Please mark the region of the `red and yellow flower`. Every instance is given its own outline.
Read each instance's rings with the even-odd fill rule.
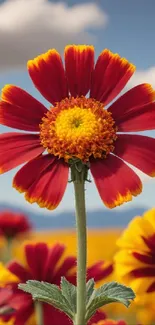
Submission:
[[[20,213],[16,213],[9,211],[3,211],[1,212],[0,213],[0,235],[1,235],[7,238],[13,238],[20,234],[22,234],[30,231],[32,228],[28,219],[26,216]]]
[[[155,173],[155,139],[145,136],[130,134],[126,133],[155,129],[155,92],[149,84],[141,84],[129,90],[114,102],[113,101],[120,93],[135,71],[135,66],[119,56],[106,49],[100,54],[94,66],[94,46],[76,45],[66,46],[64,55],[65,67],[59,54],[54,48],[32,60],[28,61],[28,72],[34,84],[39,91],[52,105],[49,110],[25,91],[13,85],[6,85],[2,91],[0,107],[0,123],[9,127],[30,132],[32,133],[8,133],[0,135],[0,172],[4,173],[26,162],[29,162],[18,171],[13,181],[13,186],[25,195],[26,199],[31,203],[36,202],[42,207],[53,209],[57,207],[63,197],[68,181],[69,167],[79,159],[91,172],[100,195],[105,205],[111,208],[130,200],[142,191],[142,183],[138,176],[124,161],[136,167],[148,175],[153,177]]]
[[[64,245],[57,244],[50,249],[45,243],[39,243],[35,244],[29,244],[25,245],[25,266],[17,262],[12,262],[9,264],[7,272],[11,272],[11,277],[7,276],[7,280],[3,275],[2,281],[0,272],[0,278],[1,286],[3,286],[2,290],[7,289],[12,290],[12,294],[8,298],[3,305],[15,309],[15,313],[13,315],[15,319],[15,325],[21,325],[21,321],[25,324],[29,325],[34,322],[34,325],[36,324],[34,313],[34,304],[31,295],[28,294],[18,289],[18,283],[24,283],[28,280],[32,279],[60,285],[61,276],[65,276],[68,280],[74,284],[76,284],[76,274],[75,270],[76,262],[76,258],[72,256],[63,257],[65,249]],[[51,325],[51,318],[54,325],[69,325],[70,321],[67,316],[50,305],[44,303],[43,307],[44,317],[44,325]],[[112,273],[113,269],[112,264],[104,266],[104,262],[99,262],[87,268],[87,279],[94,278],[96,282],[102,280]],[[101,311],[94,316],[97,321],[105,318],[105,314]],[[3,296],[3,290],[0,294],[0,303]],[[16,279],[11,279],[13,275]],[[92,321],[88,324],[91,325]]]
[[[155,209],[151,209],[144,214],[143,217],[139,216],[135,217],[129,224],[118,241],[118,246],[120,247],[120,251],[116,254],[115,258],[116,264],[116,271],[121,280],[126,284],[132,287],[137,294],[149,294],[155,292]]]

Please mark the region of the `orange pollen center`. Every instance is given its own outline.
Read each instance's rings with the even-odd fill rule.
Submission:
[[[41,142],[47,152],[64,159],[67,163],[69,159],[77,158],[86,163],[92,155],[95,158],[106,158],[107,155],[114,150],[114,141],[117,139],[115,123],[110,113],[104,108],[103,104],[91,98],[79,97],[75,98],[71,97],[72,98],[67,98],[56,104],[56,106],[51,108],[43,119],[40,125],[40,136]]]

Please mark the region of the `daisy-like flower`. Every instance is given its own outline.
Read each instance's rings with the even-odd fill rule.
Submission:
[[[19,213],[15,213],[11,211],[2,211],[4,212],[0,212],[0,235],[2,235],[7,238],[13,238],[19,234],[25,233],[31,230],[31,228],[32,228],[28,219],[25,215]]]
[[[63,257],[65,249],[64,245],[57,244],[50,249],[45,243],[38,243],[36,244],[29,244],[25,245],[25,266],[17,262],[13,262],[9,264],[8,269],[18,280],[12,281],[8,275],[7,281],[1,282],[6,289],[8,288],[12,291],[12,295],[7,300],[5,306],[16,310],[13,315],[15,318],[15,325],[27,324],[29,325],[34,313],[34,303],[30,295],[18,289],[18,283],[24,283],[29,279],[35,280],[44,281],[58,285],[60,285],[61,276],[65,276],[70,283],[76,284],[76,274],[75,270],[76,262],[76,258],[72,256]],[[43,304],[44,321],[44,325],[51,325],[51,320],[54,325],[70,325],[70,320],[64,313],[60,312],[49,304]],[[110,264],[105,266],[103,262],[98,262],[87,269],[87,279],[94,278],[96,282],[105,278],[112,273],[114,267]],[[99,312],[94,316],[97,321],[105,318],[105,314],[103,312]],[[0,301],[3,294],[0,291]],[[34,325],[36,324],[34,316]],[[91,320],[89,324],[90,325],[92,324]]]
[[[116,271],[122,282],[132,287],[134,291],[138,294],[152,293],[155,292],[155,209],[151,209],[145,213],[142,217],[139,216],[134,218],[129,224],[118,241],[118,246],[120,247],[120,251],[116,254],[115,258],[116,264]]]
[[[136,167],[149,176],[155,176],[155,139],[145,136],[122,133],[155,129],[155,92],[149,84],[142,84],[135,87],[125,93],[114,102],[113,101],[119,94],[135,71],[135,66],[119,56],[106,49],[100,54],[94,66],[94,46],[78,45],[66,46],[64,55],[65,67],[59,54],[54,48],[28,62],[28,72],[38,91],[53,105],[48,109],[25,91],[13,85],[6,85],[2,91],[0,107],[0,123],[9,127],[21,130],[33,132],[34,133],[8,133],[0,135],[0,172],[4,173],[26,162],[29,162],[18,171],[13,181],[13,186],[25,195],[26,199],[31,203],[36,202],[42,207],[53,209],[57,207],[63,196],[67,185],[69,169],[78,160],[84,164],[91,172],[100,195],[105,205],[111,208],[130,200],[142,191],[142,183],[138,176],[124,161]],[[107,107],[111,101],[111,106]]]

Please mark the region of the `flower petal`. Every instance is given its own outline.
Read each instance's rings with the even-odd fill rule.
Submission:
[[[155,175],[155,139],[150,137],[138,135],[134,135],[122,134],[123,135],[118,135],[118,137],[115,143],[115,147],[114,152],[117,155],[122,159],[126,161],[139,169],[143,172],[152,177],[154,177]]]
[[[51,283],[53,282],[53,278],[56,273],[57,264],[61,261],[62,261],[62,258],[65,251],[65,246],[62,244],[55,244],[53,247],[52,246],[48,252],[48,257],[45,263],[45,266],[43,279],[48,282]],[[56,284],[60,285],[60,281]],[[59,281],[60,279],[59,277]]]
[[[100,325],[98,324],[102,325],[102,322],[98,322],[100,321],[104,321],[102,320],[106,319],[106,315],[105,312],[101,311],[102,310],[97,310],[97,312],[93,315],[91,319],[89,320],[88,325],[96,325],[94,324],[98,325],[96,324]]]
[[[77,263],[76,261],[76,257],[72,256],[67,256],[69,257],[66,257],[58,269],[57,269],[53,278],[53,282],[58,285],[59,285],[60,281],[62,276],[64,276],[69,279],[68,273],[69,273],[74,270],[75,267]]]
[[[90,97],[102,102],[106,105],[112,101],[121,91],[125,86],[133,74],[135,70],[135,66],[127,61],[125,58],[121,58],[118,54],[113,54],[110,50],[105,49],[99,56],[95,66],[95,69],[92,75],[92,85],[90,93]]]
[[[25,91],[20,88],[16,86],[10,85],[6,85],[2,91],[1,97],[2,101],[0,103],[0,124],[7,125],[5,126],[11,127],[22,130],[30,131],[34,131],[38,132],[40,130],[39,127],[42,118],[47,111],[46,107]]]
[[[47,52],[43,54],[39,55],[39,56],[32,60],[29,60],[27,65],[28,67],[28,71],[33,82],[35,86],[44,97],[50,102],[54,105],[55,105],[55,103],[60,101],[65,98],[68,94],[67,87],[65,72],[63,66],[62,60],[60,54],[54,49],[52,49]]]
[[[0,288],[0,305],[2,305],[7,304],[9,299],[12,295],[12,290],[7,288]]]
[[[45,267],[44,265],[45,265],[48,254],[48,248],[46,243],[39,243],[35,244],[29,244],[25,245],[25,254],[27,263],[30,271],[33,278],[39,281],[43,280],[43,275]]]
[[[25,282],[31,278],[31,274],[30,273],[27,269],[17,262],[11,262],[8,266],[8,270],[12,272],[14,275],[18,277],[20,281]]]
[[[44,304],[44,325],[71,325],[71,321],[68,316],[64,313],[60,311],[52,306],[48,304]],[[51,321],[52,319],[52,323]]]
[[[131,89],[123,95],[108,108],[108,111],[111,112],[119,131],[120,132],[124,131],[125,132],[137,131],[150,130],[155,128],[155,103],[151,103],[155,98],[155,92],[152,87],[148,84],[141,84]]]
[[[35,202],[41,207],[45,207],[51,210],[56,208],[62,199],[67,185],[69,168],[67,164],[61,159],[57,159],[57,158],[49,154],[50,155],[41,156],[31,161],[19,170],[14,179],[13,184],[14,187],[21,192],[25,192],[25,198],[31,203]]]
[[[0,135],[0,172],[1,174],[6,172],[12,169],[29,160],[30,160],[39,155],[44,151],[44,149],[40,144],[40,142],[39,135],[32,134],[16,133],[6,133]]]
[[[13,294],[13,295],[9,302],[9,306],[13,308],[15,310],[14,314],[15,318],[15,324],[17,325],[28,324],[28,321],[34,311],[34,307],[32,303],[32,299],[30,295],[25,293],[21,293],[19,292],[15,294]]]
[[[81,45],[73,45],[69,46],[66,46],[65,51],[65,62],[66,72],[69,88],[71,95],[72,96],[76,97],[77,96],[85,96],[88,92],[90,90],[91,76],[94,66],[94,48],[93,46]]]
[[[126,202],[132,200],[132,196],[135,196],[141,193],[142,189],[142,185],[141,181],[134,171],[129,167],[121,160],[113,155],[109,155],[106,159],[96,159],[92,160],[90,168],[96,184],[98,190],[101,198],[106,206],[110,208],[113,208]]]
[[[104,261],[100,261],[87,268],[87,280],[90,280],[88,279],[94,278],[95,281],[99,281],[104,279],[110,275],[113,271],[113,265],[109,263],[110,264],[104,265]]]

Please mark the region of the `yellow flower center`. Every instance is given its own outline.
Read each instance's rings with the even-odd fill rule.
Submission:
[[[67,98],[63,100],[50,110],[42,120],[40,127],[40,136],[42,145],[46,148],[48,152],[60,158],[63,157],[67,161],[73,158],[78,158],[85,162],[87,162],[91,156],[98,158],[105,158],[114,148],[114,142],[116,139],[116,129],[114,125],[114,121],[110,113],[106,110],[104,108],[103,104],[91,98],[80,97],[78,98]]]

